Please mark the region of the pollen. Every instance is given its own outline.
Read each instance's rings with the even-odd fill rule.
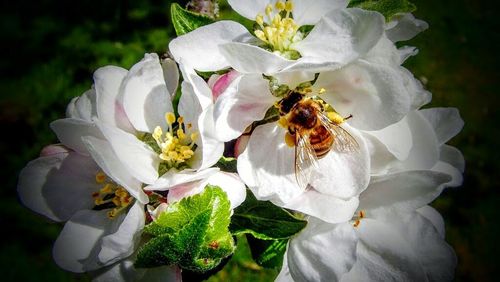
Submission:
[[[362,210],[360,210],[357,215],[356,214],[353,218],[354,222],[353,225],[354,227],[358,227],[361,222],[361,219],[365,218],[365,212]]]
[[[98,172],[96,175],[96,183],[103,184],[102,188],[98,192],[94,192],[90,195],[94,201],[95,207],[94,209],[99,210],[106,209],[110,209],[107,213],[108,218],[113,219],[125,209],[132,203],[133,199],[127,191],[122,187],[111,181],[106,182],[107,178],[103,172]]]
[[[290,147],[294,147],[296,145],[295,142],[295,136],[290,134],[288,131],[285,135],[285,143]]]
[[[344,118],[337,113],[335,112],[328,112],[327,114],[329,119],[334,123],[336,124],[340,124],[344,122]]]
[[[169,169],[174,167],[178,168],[194,156],[195,146],[196,146],[195,142],[198,138],[198,132],[185,132],[192,129],[192,124],[184,125],[184,118],[181,116],[176,119],[174,113],[169,112],[164,115],[168,126],[168,131],[164,132],[159,125],[156,127],[152,135],[157,144],[160,149],[159,156],[161,160],[165,163]],[[176,129],[174,130],[174,122],[177,121]]]
[[[253,32],[258,38],[271,47],[272,51],[289,59],[295,59],[301,56],[300,54],[292,48],[292,44],[304,39],[302,33],[298,31],[300,26],[296,23],[292,17],[293,4],[291,0],[284,2],[280,0],[273,6],[270,4],[265,7],[265,17],[261,14],[257,14],[255,21],[259,27]]]

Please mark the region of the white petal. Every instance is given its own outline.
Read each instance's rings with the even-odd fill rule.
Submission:
[[[140,203],[136,201],[132,207],[129,210],[127,214],[121,223],[117,231],[102,238],[102,246],[98,256],[100,262],[106,265],[111,264],[128,256],[133,253],[135,245],[140,238],[141,233],[140,233],[144,226],[145,222],[144,206]]]
[[[357,197],[353,197],[347,200],[344,200],[334,196],[320,193],[313,189],[308,189],[304,193],[287,203],[284,207],[290,209],[318,218],[326,222],[333,223],[339,223],[349,221],[352,217],[358,207],[359,201]]]
[[[458,109],[454,108],[432,108],[430,109],[426,109],[419,111],[431,125],[434,129],[438,139],[439,145],[443,144],[447,142],[461,131],[463,127],[464,123],[459,114]]]
[[[219,159],[223,156],[224,150],[224,143],[218,139],[216,135],[215,122],[213,118],[213,107],[208,107],[200,116],[198,122],[200,138],[196,143],[198,146],[195,152],[194,159],[198,158],[199,161],[194,160],[193,168],[195,168],[199,170],[206,169],[216,164]]]
[[[108,230],[112,230],[120,218],[111,221],[106,215],[106,211],[83,210],[75,214],[65,225],[55,243],[53,251],[53,255],[55,262],[62,268],[74,272],[83,272],[98,268],[94,256],[95,248],[99,248],[99,243],[101,238]]]
[[[132,256],[117,263],[106,269],[98,271],[95,276],[92,277],[94,282],[128,282],[141,281],[164,282],[182,282],[181,270],[176,266],[166,266],[151,268],[142,268],[136,269],[134,266],[134,262],[135,258]]]
[[[295,71],[291,72],[282,72],[275,75],[274,76],[278,81],[279,84],[286,84],[290,89],[294,89],[300,84],[304,82],[313,81],[315,78],[315,73],[313,72],[299,71]]]
[[[197,70],[202,71],[211,71],[220,70],[229,67],[230,64],[219,50],[219,45],[237,40],[242,40],[251,36],[247,29],[241,24],[231,21],[218,21],[218,22],[205,26],[200,27],[193,31],[173,39],[169,44],[169,48],[176,61],[184,63]]]
[[[435,199],[442,192],[443,185],[451,181],[451,176],[443,173],[424,170],[426,171],[410,171],[380,176],[373,176],[369,186],[360,196],[360,202],[359,209],[366,210],[372,210],[368,212],[384,211],[388,209],[394,209],[407,211],[411,211],[426,205]]]
[[[294,282],[294,281],[290,273],[289,266],[288,268],[287,252],[285,252],[281,270],[275,280],[275,282]]]
[[[332,150],[322,158],[318,160],[319,168],[312,180],[310,184],[321,193],[344,199],[359,195],[367,186],[370,178],[370,162],[368,148],[363,139],[358,131],[354,130],[347,125],[342,125],[342,128],[347,131],[356,139],[359,146],[359,150],[355,152],[340,153]]]
[[[85,145],[82,140],[82,136],[92,136],[98,138],[103,138],[102,134],[96,126],[96,125],[90,122],[78,119],[68,118],[53,121],[50,125],[51,129],[54,131],[61,143],[75,151],[81,154],[85,155],[89,154]]]
[[[386,31],[387,36],[390,40],[394,42],[410,40],[419,33],[427,29],[429,25],[424,21],[417,19],[410,13],[405,14],[401,15],[393,21],[395,21],[395,25],[391,28]]]
[[[273,74],[293,65],[297,62],[295,61],[286,59],[283,57],[256,46],[245,43],[236,42],[232,42],[219,45],[219,51],[231,67],[241,73]]]
[[[431,170],[439,172],[444,173],[452,177],[452,180],[445,186],[450,187],[455,187],[459,186],[463,183],[463,179],[462,172],[460,171],[455,167],[446,162],[438,161],[431,169]]]
[[[295,21],[299,26],[306,25],[313,25],[317,23],[324,15],[332,10],[347,8],[347,0],[317,0],[313,1],[305,0],[293,0],[294,9],[293,10],[293,17]]]
[[[397,161],[397,158],[388,150],[387,146],[383,143],[376,137],[366,132],[363,132],[363,138],[367,145],[368,150],[370,154],[370,169],[371,175],[377,175],[386,174],[393,164],[393,162]]]
[[[273,5],[276,0],[254,0],[251,4],[246,0],[228,0],[228,3],[234,11],[250,20],[255,21],[256,17],[259,13],[265,16],[265,12],[266,5],[270,4]]]
[[[369,51],[378,42],[384,31],[384,19],[382,15],[378,13],[359,9],[343,9],[339,10],[334,10],[324,16],[318,24],[313,29],[305,39],[293,45],[294,49],[300,52],[303,57],[321,58],[322,61],[333,62],[344,64],[348,63]]]
[[[432,207],[427,205],[423,207],[416,210],[416,212],[430,221],[438,233],[441,238],[444,239],[445,237],[445,225],[444,220],[440,213]]]
[[[96,94],[95,89],[91,89],[86,91],[80,96],[73,98],[67,107],[66,112],[66,117],[68,118],[81,119],[86,121],[91,122],[93,117],[97,116],[96,101]]]
[[[456,168],[461,172],[463,173],[465,168],[465,162],[464,158],[462,154],[457,148],[447,145],[442,145],[440,148],[440,160],[444,162],[448,163]]]
[[[184,81],[184,82],[188,83],[189,87],[183,86],[185,89],[182,90],[183,95],[185,91],[190,91],[195,94],[202,109],[206,109],[209,106],[213,104],[213,97],[212,92],[207,82],[196,73],[194,69],[183,63],[183,59],[180,62],[180,67]]]
[[[95,122],[111,146],[117,157],[127,169],[129,173],[137,179],[144,183],[150,184],[155,182],[158,177],[158,168],[160,160],[158,156],[149,146],[142,142],[133,135],[114,127],[105,124],[98,120],[95,121]]]
[[[253,131],[246,149],[238,158],[237,167],[239,175],[246,184],[252,191],[258,200],[268,200],[272,199],[275,204],[286,203],[304,192],[298,185],[295,176],[295,156],[294,149],[286,145],[284,141],[285,135],[285,130],[277,126],[275,122],[259,126]]]
[[[449,281],[453,280],[457,259],[453,250],[444,240],[434,227],[432,223],[420,214],[415,212],[404,216],[397,216],[393,214],[389,218],[393,230],[399,232],[406,241],[407,245],[411,247],[414,253],[414,257],[418,259],[430,281]]]
[[[166,84],[167,90],[171,97],[175,95],[177,87],[178,87],[179,79],[179,71],[176,62],[173,60],[168,58],[161,61],[161,66],[162,66],[165,83]]]
[[[124,164],[119,159],[114,152],[113,149],[109,143],[103,140],[88,136],[83,138],[84,141],[92,157],[103,171],[107,175],[117,183],[124,187],[134,198],[145,204],[149,201],[148,198],[141,188],[141,183],[130,174]]]
[[[376,220],[366,218],[361,221],[356,230],[360,240],[357,247],[357,258],[356,263],[349,273],[343,277],[342,281],[428,281],[423,269],[415,254],[403,237],[397,232],[395,232],[392,226]]]
[[[277,99],[269,92],[269,82],[260,75],[245,75],[234,81],[231,85],[217,100],[214,107],[215,133],[218,139],[226,142],[236,138],[241,135],[252,122],[263,119],[267,111]]]
[[[146,54],[143,60],[132,67],[123,81],[121,90],[123,93],[123,106],[128,117],[133,125],[139,131],[152,133],[156,126],[161,126],[165,124],[164,114],[168,112],[173,112],[173,108],[170,94],[167,89],[164,78],[163,70],[160,64],[157,54]]]
[[[291,239],[289,245],[287,253],[287,257],[290,273],[294,281],[339,281],[343,274],[348,272],[356,261],[356,249],[357,237],[352,227],[349,223],[337,224],[333,225],[322,222],[316,219],[310,218],[308,224],[304,230],[299,233],[297,237]]]
[[[405,118],[401,121],[391,125],[381,130],[375,131],[370,131],[366,132],[366,133],[376,137],[387,149],[390,153],[394,155],[397,159],[402,160],[407,159],[413,145],[412,133]]]
[[[108,66],[100,68],[94,72],[94,79],[97,102],[97,111],[99,119],[106,123],[116,126],[119,126],[123,123],[128,123],[128,119],[123,111],[118,110],[118,108],[123,106],[118,101],[118,96],[121,84],[128,72],[126,69],[114,66]]]
[[[199,180],[204,179],[215,173],[219,171],[219,168],[209,168],[199,171],[186,169],[179,171],[175,169],[171,169],[166,173],[159,178],[154,184],[146,186],[144,189],[150,191],[154,190],[163,191],[168,190],[177,186],[187,183]]]
[[[339,112],[343,116],[353,115],[353,118],[347,122],[358,129],[369,130],[378,130],[383,128],[402,119],[410,110],[412,102],[412,98],[408,93],[406,84],[402,77],[403,73],[400,68],[381,64],[374,64],[360,59],[358,62],[349,65],[339,70],[320,74],[314,87],[318,89],[323,88],[327,91],[321,97]]]
[[[219,172],[208,177],[204,182],[204,185],[208,184],[220,187],[227,195],[230,201],[231,205],[231,209],[233,209],[240,205],[245,200],[246,194],[246,190],[245,185],[236,173]]]

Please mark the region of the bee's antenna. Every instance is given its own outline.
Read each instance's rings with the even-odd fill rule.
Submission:
[[[351,113],[350,115],[344,118],[343,117],[344,121],[349,119],[353,118],[353,116]]]

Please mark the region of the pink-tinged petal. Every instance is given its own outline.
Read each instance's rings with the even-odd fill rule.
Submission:
[[[179,185],[174,188],[170,189],[167,198],[168,203],[172,203],[177,202],[183,199],[184,198],[192,196],[200,193],[204,191],[205,186],[201,185],[201,181],[196,181],[198,182],[192,182]]]
[[[48,156],[55,155],[63,153],[70,153],[71,151],[70,149],[66,147],[61,144],[51,144],[53,145],[49,145],[43,148],[42,149],[40,153],[40,157],[46,157]]]
[[[294,281],[339,281],[344,273],[348,272],[356,261],[356,251],[357,237],[352,225],[348,223],[336,224],[329,224],[310,217],[307,227],[294,238],[290,240],[287,252],[287,259],[290,273]]]
[[[320,59],[324,62],[333,62],[341,64],[346,64],[367,53],[380,39],[384,31],[384,19],[382,15],[376,12],[367,11],[359,9],[342,9],[340,10],[334,10],[328,13],[322,18],[305,39],[296,43],[292,47],[300,53],[303,58],[316,58]]]
[[[109,142],[89,136],[83,138],[84,141],[92,157],[103,171],[109,177],[118,184],[124,187],[130,194],[132,196],[144,204],[148,203],[149,200],[146,194],[142,190],[140,181],[135,178],[129,173],[128,169],[115,154]]]
[[[324,194],[344,199],[348,199],[359,194],[367,187],[370,177],[370,162],[368,149],[366,144],[360,133],[343,123],[342,128],[347,131],[357,142],[359,146],[357,151],[351,152],[338,152],[333,149],[322,158],[318,160],[319,169],[312,178],[310,185],[316,190]]]
[[[234,148],[234,157],[237,158],[241,155],[241,153],[245,150],[250,138],[250,136],[248,135],[241,135],[237,140],[235,143]]]
[[[96,93],[95,89],[90,89],[85,92],[80,96],[73,98],[67,107],[66,112],[66,117],[68,118],[81,119],[86,121],[91,122],[93,117],[97,116]]]
[[[143,229],[145,222],[144,205],[136,201],[128,211],[117,231],[103,237],[101,249],[98,255],[99,260],[102,264],[107,265],[111,264],[129,256],[134,252],[134,247],[140,238],[142,229]]]
[[[430,123],[434,130],[437,136],[439,144],[441,145],[447,142],[461,131],[464,125],[464,122],[460,116],[458,109],[454,108],[432,108],[419,111],[420,114]]]
[[[154,184],[146,186],[144,189],[148,191],[154,191],[152,190],[163,191],[168,190],[176,187],[176,186],[200,180],[204,179],[215,173],[219,172],[219,168],[209,168],[199,171],[192,170],[190,169],[186,169],[179,171],[175,169],[171,169],[166,173],[159,178]]]
[[[344,200],[337,197],[321,193],[313,189],[308,189],[304,193],[287,203],[284,207],[290,209],[318,218],[326,222],[333,223],[339,223],[349,221],[352,217],[358,207],[359,201],[357,197],[353,197],[347,200]]]
[[[324,15],[333,10],[342,9],[347,8],[347,0],[317,0],[313,1],[305,0],[293,0],[294,9],[293,10],[293,17],[295,21],[299,26],[306,25],[315,25]]]
[[[238,42],[232,42],[219,45],[219,51],[224,57],[231,67],[241,73],[246,74],[256,73],[263,74],[268,74],[270,75],[278,72],[286,68],[296,64],[296,61],[287,59],[279,55],[266,50],[260,47],[246,43]]]
[[[123,107],[129,119],[137,131],[152,133],[156,126],[161,126],[165,125],[165,113],[169,112],[173,112],[173,108],[171,100],[171,95],[168,91],[164,78],[164,73],[157,54],[146,54],[142,60],[131,68],[129,72],[123,81],[121,90],[123,94]]]
[[[98,120],[95,121],[95,122],[111,147],[115,155],[127,169],[130,174],[141,182],[149,184],[154,183],[158,177],[158,169],[160,160],[157,154],[147,145],[131,134],[114,127],[105,124]]]
[[[103,138],[102,134],[96,126],[96,125],[90,122],[78,119],[67,118],[53,121],[50,125],[51,128],[55,133],[62,144],[71,149],[81,154],[85,155],[89,154],[85,145],[82,140],[82,137],[87,136],[92,136],[98,138]]]
[[[169,49],[176,61],[186,64],[195,69],[201,71],[211,71],[220,70],[231,66],[224,56],[219,51],[219,45],[237,40],[243,40],[247,39],[251,36],[247,29],[241,24],[231,21],[219,21],[212,24],[198,28],[191,32],[178,37],[172,40],[169,45]]]
[[[342,277],[342,281],[428,281],[425,272],[414,252],[405,239],[400,233],[394,231],[393,226],[370,218],[364,218],[355,229],[359,239],[356,252],[356,262],[350,272]]]
[[[268,109],[272,107],[277,98],[272,95],[269,90],[269,82],[260,75],[245,75],[234,81],[231,85],[217,100],[214,107],[215,133],[218,139],[225,142],[236,138],[241,135],[252,122],[263,119]]]
[[[65,225],[55,243],[53,251],[53,256],[56,263],[63,269],[73,272],[84,272],[93,270],[103,266],[98,264],[95,252],[99,247],[101,237],[114,228],[123,220],[123,215],[113,221],[108,219],[105,211],[82,210],[75,214]]]
[[[239,75],[238,71],[232,70],[231,71],[218,77],[211,88],[212,90],[213,100],[216,101],[217,99],[228,87]]]
[[[98,118],[104,122],[114,126],[119,126],[123,123],[127,123],[128,119],[124,112],[117,109],[122,106],[118,102],[119,93],[121,84],[128,72],[126,69],[114,66],[107,66],[100,68],[94,72],[94,80],[97,103],[97,110]]]
[[[252,191],[258,200],[272,200],[275,204],[282,205],[291,201],[305,191],[298,186],[295,174],[295,150],[285,144],[284,140],[286,131],[274,123],[269,123],[256,127],[252,134],[246,149],[238,158],[237,166],[238,172],[241,178]]]

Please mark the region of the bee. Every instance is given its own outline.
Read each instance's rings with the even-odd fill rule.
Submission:
[[[345,121],[353,116],[351,115],[345,118],[335,115],[336,118],[330,119],[325,109],[325,105],[322,100],[310,98],[296,91],[290,91],[283,99],[278,102],[277,106],[279,110],[280,122],[284,123],[288,129],[287,135],[288,141],[292,140],[295,150],[295,174],[297,183],[301,188],[306,189],[315,171],[319,171],[318,159],[323,157],[332,150],[341,153],[350,153],[359,151],[359,145],[353,136],[340,125]]]

